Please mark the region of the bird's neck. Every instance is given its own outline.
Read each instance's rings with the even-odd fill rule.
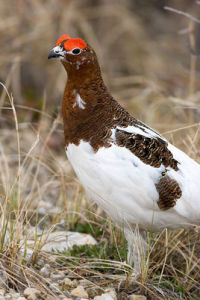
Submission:
[[[105,87],[101,74],[100,66],[99,65],[96,57],[94,57],[94,60],[88,61],[81,64],[78,60],[74,65],[65,62],[65,61],[62,62],[68,76],[68,78],[65,90],[68,89],[74,89],[78,90],[85,89],[90,89],[91,84],[93,87],[95,84],[98,89],[102,87],[103,88],[105,89]]]
[[[92,65],[85,68],[81,68],[78,70],[67,69],[68,77],[64,93],[62,105],[62,112],[63,116],[64,128],[65,139],[66,145],[70,143],[78,144],[82,140],[88,140],[94,135],[95,131],[99,128],[102,121],[107,118],[106,113],[108,114],[109,108],[109,104],[112,99],[104,83],[102,78],[100,69],[98,65]]]
[[[105,85],[102,78],[99,66],[97,65],[91,68],[83,69],[76,71],[68,70],[68,78],[65,89],[63,98],[62,107],[65,140],[66,146],[72,143],[79,146],[80,141],[88,141],[95,151],[98,151],[99,147],[103,146],[105,147],[110,146],[110,138],[112,133],[111,129],[115,126],[120,119],[126,120],[129,117],[122,107],[112,98]]]
[[[99,94],[107,92],[107,89],[103,81],[100,70],[88,69],[86,70],[78,70],[78,72],[68,72],[68,77],[64,93],[72,93],[75,91],[81,95],[85,100],[86,102],[90,101],[89,103],[97,101],[97,92]],[[94,96],[95,94],[95,97],[91,97]]]

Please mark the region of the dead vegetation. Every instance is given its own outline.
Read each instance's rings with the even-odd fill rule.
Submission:
[[[41,291],[41,298],[56,299],[58,291],[52,288],[50,279],[42,277],[39,271],[44,264],[50,264],[52,272],[61,271],[70,279],[79,281],[84,279],[88,281],[87,289],[90,297],[100,294],[108,287],[112,286],[116,289],[119,299],[126,299],[127,295],[135,292],[147,295],[148,299],[200,299],[200,258],[199,251],[200,247],[199,228],[195,227],[188,232],[181,230],[172,232],[164,231],[159,234],[149,234],[149,250],[142,277],[128,286],[124,284],[131,269],[124,264],[125,255],[123,251],[125,244],[121,234],[95,205],[88,201],[65,156],[60,108],[61,99],[66,77],[65,73],[58,62],[47,63],[48,51],[53,47],[58,36],[64,33],[85,38],[96,50],[102,66],[105,80],[113,94],[131,113],[162,133],[172,142],[200,163],[200,139],[199,128],[200,112],[198,34],[199,26],[188,18],[162,9],[163,5],[172,6],[198,18],[199,1],[182,1],[182,5],[177,1],[154,1],[150,4],[144,1],[102,1],[80,1],[8,0],[0,2],[0,41],[1,45],[0,70],[1,91],[0,100],[0,263],[1,278],[5,289],[14,289],[20,293],[28,286],[35,287]],[[75,249],[71,252],[55,253],[46,253],[40,250],[42,246],[38,230],[52,232],[58,228],[92,233],[99,243],[99,247]],[[35,228],[35,240],[31,256],[27,256],[27,243],[30,233]],[[58,290],[66,296],[70,290],[61,284]],[[40,208],[45,206],[45,214]]]

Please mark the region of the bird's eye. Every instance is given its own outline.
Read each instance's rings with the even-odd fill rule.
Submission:
[[[74,48],[72,51],[72,53],[76,55],[80,53],[81,52],[80,48]]]

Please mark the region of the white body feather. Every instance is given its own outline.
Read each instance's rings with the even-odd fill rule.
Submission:
[[[180,163],[178,172],[168,167],[168,176],[177,181],[182,191],[182,197],[176,200],[176,206],[165,211],[160,210],[157,204],[159,196],[155,185],[159,180],[161,173],[166,169],[162,165],[158,168],[153,167],[144,163],[129,150],[124,147],[117,146],[114,142],[115,138],[115,129],[113,129],[113,143],[111,147],[106,148],[102,147],[95,153],[89,143],[83,141],[77,146],[73,144],[68,145],[66,152],[69,160],[82,184],[92,199],[99,204],[120,227],[129,228],[134,228],[135,224],[138,224],[140,228],[157,231],[161,230],[166,227],[174,229],[180,227],[185,227],[200,223],[200,165],[190,158],[185,153],[168,143],[168,148],[172,153],[174,158]],[[142,130],[139,133],[149,137],[156,137],[156,133],[150,129],[145,130],[145,134]],[[138,133],[139,129],[133,126],[129,126],[123,130],[133,133]]]
[[[82,99],[78,93],[77,92],[76,97],[75,104],[74,102],[73,108],[77,106],[82,109],[85,109],[85,104],[86,104]]]

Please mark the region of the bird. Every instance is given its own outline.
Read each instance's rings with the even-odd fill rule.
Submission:
[[[67,79],[62,102],[62,111],[66,154],[76,174],[87,193],[109,216],[117,226],[123,230],[128,246],[127,260],[133,267],[137,275],[141,273],[143,260],[147,249],[146,232],[150,231],[158,232],[166,228],[172,229],[185,228],[200,224],[200,165],[181,150],[172,145],[167,139],[142,122],[131,115],[112,97],[103,80],[97,56],[93,48],[81,38],[72,38],[66,34],[58,39],[55,46],[50,52],[48,58],[59,58],[67,73]]]

